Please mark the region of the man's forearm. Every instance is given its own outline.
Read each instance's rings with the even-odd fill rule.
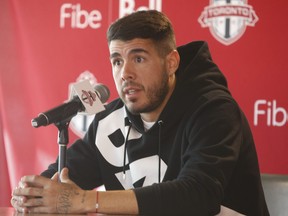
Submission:
[[[117,191],[99,191],[97,196],[98,200],[97,199],[98,207],[97,212],[101,213],[114,214],[138,214],[138,206],[136,198],[134,191],[130,190],[121,190]],[[96,193],[95,191],[95,195],[96,197]],[[96,202],[95,205],[96,207]]]

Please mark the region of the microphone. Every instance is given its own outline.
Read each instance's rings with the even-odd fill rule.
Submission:
[[[89,92],[83,90],[81,91],[86,93],[81,96],[82,102],[79,97],[75,95],[71,100],[63,104],[49,110],[45,112],[40,113],[37,117],[31,120],[31,123],[33,127],[37,128],[41,126],[46,126],[53,123],[58,123],[62,121],[68,120],[75,116],[78,112],[85,111],[85,107],[82,103],[86,100],[93,103],[94,100],[95,102],[95,96],[94,98],[93,93],[95,92],[102,103],[106,102],[110,96],[110,91],[106,85],[102,84],[95,84],[94,88],[94,92]]]

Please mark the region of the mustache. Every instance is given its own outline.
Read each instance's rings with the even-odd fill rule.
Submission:
[[[144,88],[141,84],[139,84],[133,81],[125,81],[124,83],[123,81],[122,88],[121,86],[122,92],[125,88],[129,87],[141,89],[145,89]]]

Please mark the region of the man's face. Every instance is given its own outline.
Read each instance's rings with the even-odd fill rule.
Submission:
[[[154,112],[158,107],[162,105],[165,98],[169,90],[168,79],[169,81],[169,75],[166,66],[166,57],[160,57],[158,52],[150,39],[134,39],[130,41],[112,40],[109,46],[110,54],[110,59],[112,66],[113,75],[117,90],[120,97],[130,111],[135,114]]]

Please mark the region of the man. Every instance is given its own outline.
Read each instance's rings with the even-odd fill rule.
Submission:
[[[79,213],[94,212],[122,214],[191,215],[269,215],[263,194],[256,152],[252,136],[246,118],[229,92],[224,76],[212,60],[206,43],[198,41],[176,48],[175,36],[170,22],[164,14],[156,11],[141,11],[132,14],[118,20],[110,26],[107,35],[114,80],[120,97],[107,105],[106,110],[96,116],[83,140],[76,141],[67,151],[67,167],[62,170],[60,177],[61,183],[57,181],[57,161],[39,176],[24,176],[13,193],[11,203],[20,212],[68,213]],[[99,192],[93,189],[104,184],[107,191]]]

